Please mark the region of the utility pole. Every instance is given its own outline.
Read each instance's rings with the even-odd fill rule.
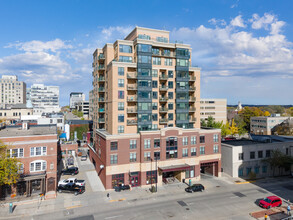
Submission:
[[[156,191],[157,193],[157,189],[158,175],[157,162],[157,155],[155,156],[156,162]]]

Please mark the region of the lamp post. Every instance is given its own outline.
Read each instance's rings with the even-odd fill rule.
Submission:
[[[156,162],[156,191],[157,193],[157,188],[158,176],[157,163],[157,155],[155,156]]]

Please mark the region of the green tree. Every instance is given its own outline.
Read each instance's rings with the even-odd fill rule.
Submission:
[[[206,123],[205,119],[201,119],[200,121],[201,123],[201,127],[207,127],[207,123]]]
[[[245,130],[250,131],[250,118],[256,116],[263,116],[264,113],[259,108],[255,107],[246,107],[248,106],[245,107],[241,110],[239,114],[242,118],[245,124],[244,128]]]
[[[16,158],[10,158],[9,154],[6,152],[11,148],[1,142],[0,143],[0,185],[6,185],[4,184],[10,185],[15,184],[19,178],[18,169],[19,168],[18,161]]]
[[[226,137],[226,136],[231,134],[230,126],[228,121],[227,120],[226,124],[222,125],[221,130],[221,135],[222,137]]]

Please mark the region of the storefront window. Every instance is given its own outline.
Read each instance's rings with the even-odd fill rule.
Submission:
[[[124,174],[114,174],[116,175],[112,175],[112,187],[115,188],[113,187],[117,186],[121,184],[124,184]]]
[[[153,184],[157,182],[157,171],[147,171],[146,178],[146,184]]]
[[[194,166],[192,166],[186,170],[185,174],[185,178],[193,178],[194,176]]]

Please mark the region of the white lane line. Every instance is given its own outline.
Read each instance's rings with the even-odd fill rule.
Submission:
[[[238,196],[231,196],[233,197],[229,197],[232,198],[238,198]]]
[[[107,217],[104,219],[110,219],[117,218],[122,216],[124,215],[116,215],[118,216],[113,216]]]

